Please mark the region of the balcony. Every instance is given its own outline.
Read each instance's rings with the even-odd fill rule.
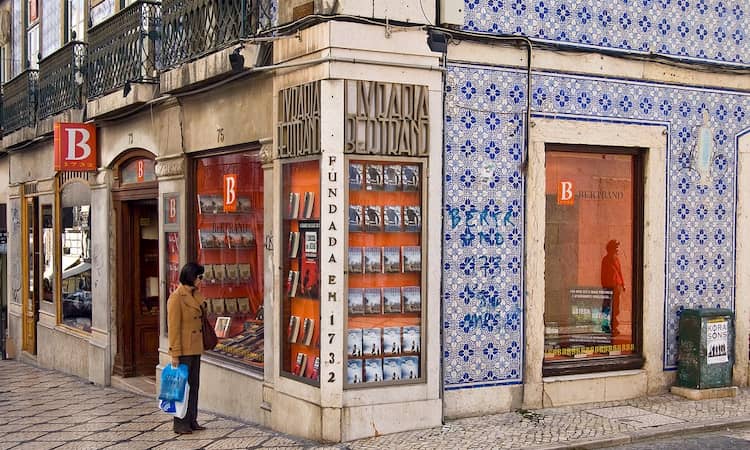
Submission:
[[[34,127],[36,119],[37,96],[38,82],[38,70],[27,69],[23,72],[8,82],[3,85],[3,105],[2,112],[3,136],[7,136],[19,130],[29,127]],[[17,141],[14,138],[12,143],[4,142],[6,147],[25,140],[19,137]]]
[[[86,66],[86,44],[79,42],[70,42],[40,62],[39,67],[39,85],[38,120],[42,120],[70,109],[82,109],[84,100],[83,90],[84,86],[84,74]]]
[[[134,84],[152,84],[158,82],[157,63],[159,52],[159,39],[161,24],[161,7],[158,2],[150,0],[142,0],[136,2],[89,30],[89,55],[87,78],[89,99],[96,99],[122,89],[123,93],[122,97],[127,97]]]

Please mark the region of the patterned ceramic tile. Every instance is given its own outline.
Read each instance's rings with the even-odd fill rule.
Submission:
[[[524,181],[519,170],[523,148],[523,121],[527,90],[524,73],[509,69],[452,65],[446,80],[444,206],[444,347],[445,383],[448,389],[522,381],[523,339],[523,222]],[[676,363],[678,318],[684,308],[707,307],[734,308],[734,270],[737,136],[750,126],[750,96],[713,90],[537,72],[533,78],[531,92],[532,115],[564,117],[570,120],[630,121],[667,125],[669,131],[665,194],[667,198],[665,324],[664,368],[673,368]],[[706,152],[699,152],[701,136]]]
[[[745,0],[464,0],[466,13],[464,29],[481,32],[522,35],[543,40],[647,54],[654,53],[686,58],[745,64],[750,63],[750,48],[745,24],[750,13],[750,4]]]

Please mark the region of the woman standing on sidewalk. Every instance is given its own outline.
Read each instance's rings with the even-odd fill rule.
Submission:
[[[179,279],[180,285],[170,296],[167,302],[167,308],[169,351],[172,366],[176,368],[180,363],[188,366],[188,380],[189,388],[187,413],[183,419],[175,417],[173,427],[175,433],[182,434],[190,434],[195,430],[202,430],[206,428],[199,425],[197,419],[200,370],[200,358],[203,350],[202,309],[203,297],[199,291],[203,279],[204,267],[194,262],[189,262],[181,270]]]

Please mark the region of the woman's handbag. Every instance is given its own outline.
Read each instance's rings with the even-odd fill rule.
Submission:
[[[210,324],[206,312],[205,307],[201,306],[202,314],[202,327],[203,347],[205,351],[212,350],[215,348],[218,343],[218,339],[214,329]]]

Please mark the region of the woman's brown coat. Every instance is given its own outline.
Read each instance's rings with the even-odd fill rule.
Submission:
[[[187,355],[200,355],[203,351],[202,324],[202,313],[201,306],[203,302],[203,297],[198,291],[189,286],[181,285],[172,293],[167,302],[167,308],[169,351],[170,356],[175,357]]]

